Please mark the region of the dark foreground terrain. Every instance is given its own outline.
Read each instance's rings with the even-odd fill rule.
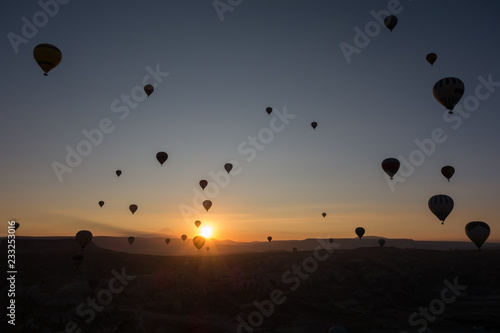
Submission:
[[[193,256],[159,256],[121,253],[103,249],[92,243],[82,252],[73,239],[40,240],[34,239],[18,239],[16,247],[15,326],[6,324],[9,317],[2,315],[2,332],[146,332],[150,333],[171,332],[215,333],[234,332],[326,332],[334,325],[342,326],[349,332],[423,332],[426,326],[428,332],[500,332],[500,250],[468,251],[459,250],[447,251],[369,247],[346,250],[330,248],[326,242],[318,242],[318,250],[224,255],[211,254],[206,251]],[[2,307],[6,313],[8,291],[11,287],[6,275],[6,269],[2,269]],[[77,270],[71,258],[76,254],[83,254],[83,262]],[[1,244],[3,258],[7,258],[5,240]]]

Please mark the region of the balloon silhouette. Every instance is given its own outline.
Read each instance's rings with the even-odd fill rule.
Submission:
[[[200,250],[204,245],[206,241],[204,237],[200,236],[195,236],[193,239],[193,243],[198,250]]]
[[[437,59],[437,57],[436,53],[430,53],[426,55],[426,59],[431,65],[432,67],[434,63]]]
[[[435,195],[429,199],[428,204],[429,208],[434,215],[444,224],[444,222],[447,217],[451,212],[454,206],[454,203],[451,197],[443,194],[438,194],[440,195]]]
[[[224,166],[224,167],[228,174],[229,174],[233,167],[234,166],[230,163],[226,163]]]
[[[62,58],[62,54],[60,50],[56,46],[49,44],[44,43],[36,46],[33,51],[33,55],[36,61],[44,73],[44,76],[47,76],[49,71],[56,67],[60,63]]]
[[[203,201],[203,206],[206,210],[208,213],[208,211],[211,207],[212,206],[212,202],[210,200],[207,200]]]
[[[468,237],[478,248],[478,250],[481,250],[481,247],[490,235],[490,228],[488,224],[484,222],[480,221],[473,221],[468,223],[465,227],[465,232]]]
[[[165,241],[167,245],[169,244],[171,240],[168,238],[166,238]]]
[[[316,129],[317,125],[318,125],[317,122],[312,122],[311,125],[313,129]]]
[[[449,110],[448,114],[452,114],[454,106],[459,102],[463,95],[465,90],[464,83],[460,79],[453,77],[446,77],[436,82],[433,88],[433,94],[436,100],[441,104],[447,109]]]
[[[104,203],[104,201],[99,201],[98,203],[100,207],[103,207]]]
[[[15,222],[14,226],[14,230],[17,230],[20,226],[21,225],[17,222]]]
[[[270,115],[272,113],[273,109],[271,107],[267,107],[266,110],[267,114]]]
[[[119,177],[122,173],[122,171],[120,170],[116,170],[116,175]]]
[[[128,241],[131,246],[135,240],[135,237],[131,236],[132,237],[128,237]]]
[[[355,230],[356,235],[361,239],[365,232],[365,229],[362,227],[357,227]]]
[[[72,257],[73,261],[73,262],[75,266],[76,269],[78,270],[78,269],[81,265],[83,261],[83,256],[79,254]]]
[[[165,152],[161,151],[156,154],[156,158],[161,165],[163,165],[166,161],[168,158],[168,154]]]
[[[454,167],[450,166],[444,166],[443,168],[442,166],[441,172],[444,177],[448,179],[448,183],[449,182],[451,177],[454,175],[455,171]]]
[[[273,237],[269,236],[267,238],[268,242],[271,242],[272,238]]]
[[[200,180],[199,184],[203,191],[205,189],[208,184],[208,181],[206,180]]]
[[[195,225],[197,228],[201,225],[201,221],[197,220],[195,221]]]
[[[187,235],[183,234],[182,236],[181,234],[181,238],[184,242],[187,238]]]
[[[382,168],[390,178],[391,179],[393,179],[393,177],[400,167],[400,161],[395,158],[386,158],[382,163]]]
[[[323,211],[322,216],[325,218],[327,214],[324,212]]]
[[[148,84],[144,86],[144,90],[148,97],[153,93],[154,89],[154,87],[150,84]]]
[[[83,252],[85,247],[89,244],[93,237],[92,233],[90,231],[86,230],[82,230],[78,231],[75,237],[75,239],[81,247]]]
[[[397,17],[393,15],[388,15],[384,20],[384,24],[392,33],[392,31],[396,25],[397,25],[398,21]]]
[[[139,207],[135,204],[131,204],[129,207],[129,209],[133,215],[137,210],[138,208]]]
[[[329,238],[328,240],[330,244],[332,244],[334,240],[332,239],[334,238]]]
[[[386,241],[384,239],[380,239],[379,238],[378,243],[380,246],[381,247],[383,247],[385,245]]]
[[[206,247],[206,248],[207,253],[210,249],[210,247]]]

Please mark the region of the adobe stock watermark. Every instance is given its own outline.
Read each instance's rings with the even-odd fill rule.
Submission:
[[[84,138],[73,147],[69,145],[65,146],[66,154],[65,158],[62,163],[58,161],[52,161],[51,166],[60,183],[63,181],[63,176],[67,173],[71,173],[82,163],[84,158],[90,155],[95,148],[102,144],[106,134],[112,133],[117,128],[110,118],[105,117],[98,122],[95,128],[88,130],[84,128],[81,132]],[[144,90],[144,87],[152,78],[157,82],[151,83],[155,89],[170,74],[167,72],[162,72],[158,63],[154,69],[147,65],[145,69],[147,73],[142,80],[142,85],[137,85],[131,88],[130,93],[123,93],[117,98],[111,102],[110,107],[111,112],[117,114],[119,119],[123,121],[130,115],[130,110],[138,107],[140,103],[146,99],[147,95]]]
[[[392,181],[385,173],[386,182],[393,193],[397,184],[402,183],[415,172],[416,168],[422,165],[436,150],[438,145],[446,142],[448,136],[443,128],[436,128],[431,131],[430,137],[420,140],[415,138],[414,142],[417,148],[410,152],[406,158],[400,154],[397,158],[400,162],[400,170],[394,175]],[[455,131],[461,127],[463,120],[469,118],[471,114],[479,109],[480,102],[488,99],[495,91],[497,87],[500,87],[500,82],[493,81],[492,74],[488,74],[487,79],[481,75],[477,78],[479,82],[476,86],[473,94],[467,96],[458,104],[453,108],[453,114],[449,114],[447,110],[443,112],[443,122],[451,124],[451,129]]]
[[[20,35],[13,32],[8,32],[7,37],[15,53],[19,53],[19,46],[22,44],[28,44],[31,39],[35,38],[41,28],[45,27],[47,25],[51,18],[53,18],[59,13],[60,5],[68,4],[71,0],[39,0],[38,4],[41,9],[32,15],[31,20],[25,16],[21,17],[22,24],[20,30]]]
[[[420,333],[424,332],[427,328],[429,322],[434,322],[438,316],[444,312],[447,304],[453,303],[462,292],[467,289],[467,286],[458,284],[457,277],[455,277],[453,283],[453,284],[446,279],[442,282],[447,286],[441,290],[440,297],[432,300],[427,307],[420,307],[418,312],[413,312],[409,317],[409,324],[412,326],[421,326],[416,331]],[[405,330],[400,333],[410,333]]]
[[[313,255],[303,259],[300,265],[294,264],[291,269],[287,270],[282,274],[281,281],[284,285],[288,285],[290,293],[299,289],[301,282],[306,280],[319,268],[319,263],[327,260],[332,254],[334,249],[339,247],[340,244],[331,243],[322,239],[317,239],[318,245],[313,252]],[[283,304],[287,299],[283,290],[276,288],[269,293],[269,298],[260,302],[256,300],[253,301],[256,310],[249,313],[246,320],[242,318],[239,314],[236,319],[239,324],[237,327],[237,333],[253,333],[255,328],[260,327],[264,322],[264,317],[269,318],[274,312],[275,306]],[[324,250],[323,254],[319,253]]]
[[[193,187],[193,196],[191,204],[181,203],[178,207],[183,217],[186,222],[192,222],[193,219],[197,219],[202,209],[202,201],[215,198],[220,194],[221,189],[225,189],[229,184],[232,176],[237,176],[244,170],[239,162],[235,160],[228,161],[234,166],[229,174],[224,170],[220,170],[216,172],[210,171],[207,179],[208,183],[203,191],[197,186]],[[288,113],[285,105],[282,111],[276,110],[273,111],[274,116],[269,121],[268,126],[263,128],[255,135],[250,135],[240,143],[236,147],[238,153],[243,156],[246,156],[245,161],[250,164],[257,156],[259,151],[263,151],[274,139],[276,134],[283,131],[297,115]]]
[[[134,280],[136,276],[127,275],[125,271],[125,267],[122,267],[121,274],[114,269],[110,272],[115,276],[109,280],[107,289],[102,289],[97,293],[95,298],[89,296],[86,300],[81,302],[76,309],[76,313],[86,324],[90,324],[96,317],[96,313],[102,312],[106,306],[110,304],[115,296],[119,295],[124,289],[124,287],[128,286],[130,281]],[[77,322],[70,320],[65,325],[65,330],[59,333],[81,333],[82,331]]]
[[[385,17],[401,13],[404,7],[401,4],[399,0],[389,0],[387,4],[387,10],[383,9],[377,12],[373,10],[370,11],[371,16],[375,19],[367,22],[364,27],[364,32],[360,27],[356,26],[352,29],[356,32],[353,38],[353,45],[343,41],[339,45],[340,49],[349,65],[352,61],[351,57],[354,54],[360,54],[362,50],[370,44],[372,38],[376,37],[381,33],[381,29],[385,29],[384,21]]]
[[[221,22],[225,21],[224,20],[224,13],[227,12],[233,12],[236,7],[240,5],[243,1],[244,0],[214,0],[212,4]]]

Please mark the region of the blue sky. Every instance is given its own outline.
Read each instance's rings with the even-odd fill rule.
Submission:
[[[5,65],[2,78],[1,169],[0,179],[4,194],[0,209],[3,221],[16,217],[23,235],[71,235],[84,228],[97,235],[123,235],[156,232],[168,228],[174,235],[186,233],[190,238],[196,234],[195,219],[214,226],[214,237],[238,240],[299,239],[310,237],[354,237],[354,227],[364,226],[367,235],[436,240],[466,240],[464,225],[473,219],[487,222],[493,231],[489,239],[499,241],[500,214],[496,210],[500,177],[495,171],[500,167],[497,105],[500,101],[497,40],[500,26],[496,16],[500,7],[496,2],[457,1],[437,4],[431,1],[233,1],[232,10],[219,15],[212,1],[96,1],[59,3],[46,1],[52,13],[25,42],[13,47],[12,34],[23,36],[23,24],[43,17],[43,9],[38,2],[19,1],[2,4],[3,57]],[[432,97],[433,83],[447,76],[459,77],[464,83],[469,103],[464,114],[446,118],[446,110]],[[81,132],[96,129],[107,118],[111,129],[78,165],[58,179],[52,166],[55,161],[64,164],[68,146],[74,149],[86,138]],[[63,52],[62,62],[45,77],[33,58],[33,48],[40,43],[54,44]],[[409,160],[423,155],[422,162],[390,185],[379,164],[388,156]],[[456,206],[443,227],[427,208],[428,199],[439,192],[452,196]],[[371,13],[389,8],[396,10],[399,22],[393,32],[379,25]],[[213,206],[207,213],[195,199],[201,178],[210,181]],[[430,142],[434,129],[442,129],[441,141],[427,155],[415,142]],[[218,185],[209,174],[226,174],[223,165],[234,160],[235,170]],[[457,169],[450,183],[439,173],[442,166],[449,164]],[[145,79],[157,88],[148,99],[140,92]],[[170,157],[162,168],[155,159],[157,151],[166,151]],[[348,44],[358,48],[347,60],[340,46]],[[123,95],[136,95],[125,117]],[[439,55],[433,67],[424,58],[430,51]],[[366,32],[370,28],[363,46],[356,31]],[[134,202],[140,207],[132,216],[127,207]],[[260,149],[252,148],[252,137],[257,138]],[[269,105],[275,109],[269,116],[264,110]],[[116,168],[124,172],[119,179],[114,174]],[[316,130],[311,129],[311,121],[319,122]],[[283,122],[278,114],[290,115]],[[485,97],[477,100],[477,89]],[[96,203],[104,199],[103,209]]]

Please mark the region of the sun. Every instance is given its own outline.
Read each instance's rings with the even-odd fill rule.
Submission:
[[[206,238],[210,238],[212,236],[213,232],[213,228],[209,226],[206,226],[202,227],[200,232],[203,237]]]

